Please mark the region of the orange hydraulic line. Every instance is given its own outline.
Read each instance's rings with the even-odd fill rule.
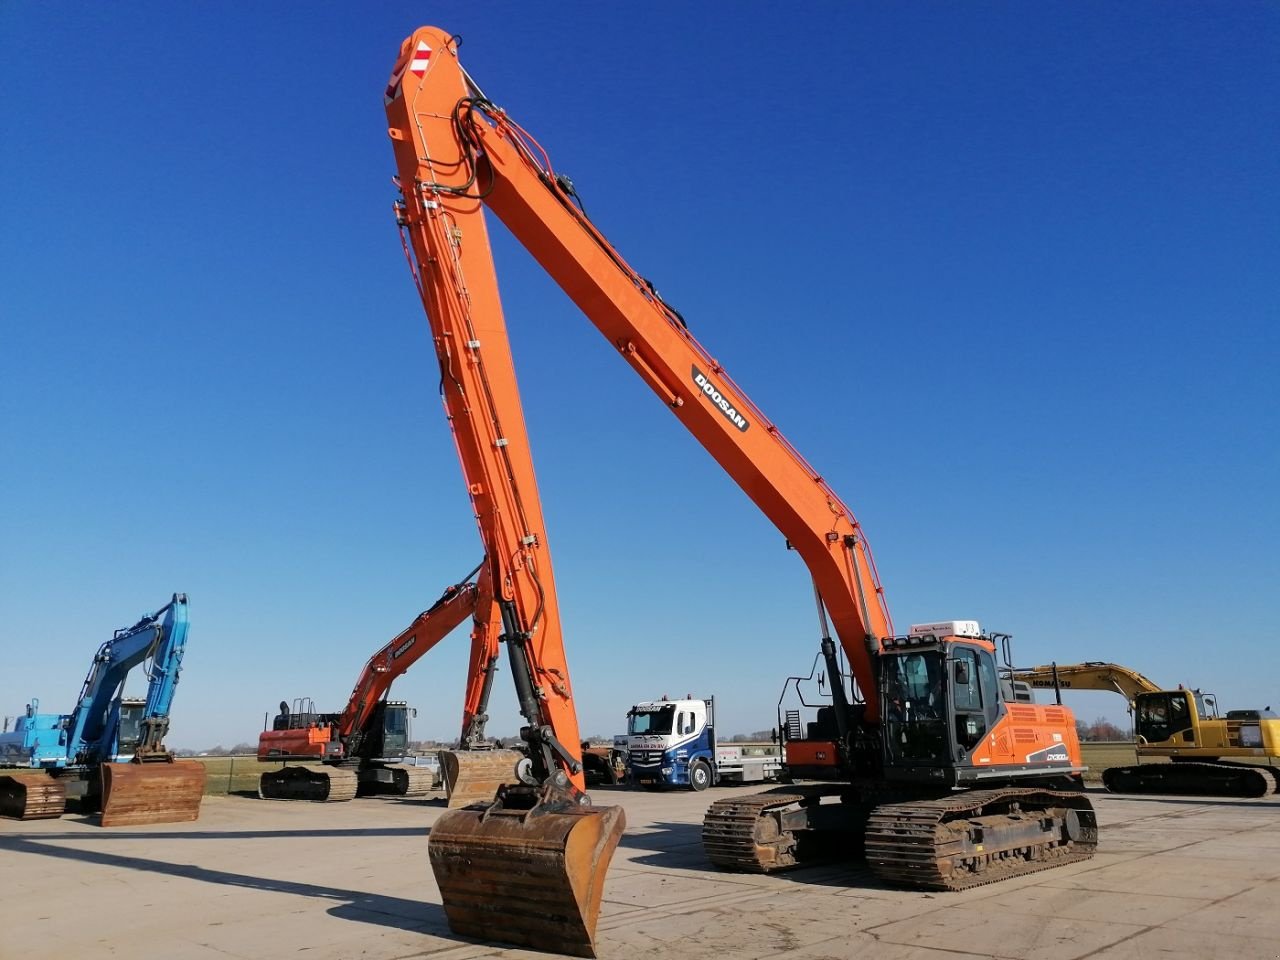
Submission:
[[[401,220],[413,253],[413,264],[439,362],[442,394],[486,555],[495,601],[514,611],[516,638],[504,630],[507,642],[523,642],[531,665],[537,716],[528,722],[547,726],[575,761],[578,771],[565,770],[579,790],[586,788],[581,773],[580,743],[543,516],[482,207],[470,163],[470,152],[458,138],[453,119],[454,107],[469,92],[451,40],[439,30],[418,30],[403,46],[388,91],[386,110],[404,197]],[[477,610],[477,618],[490,626],[495,620],[493,613]]]
[[[447,588],[441,597],[427,610],[419,614],[410,625],[371,657],[360,674],[345,708],[338,721],[338,733],[344,744],[354,732],[361,730],[378,703],[384,698],[392,683],[469,616],[476,612],[477,587],[475,583],[465,582]],[[469,676],[468,692],[475,683]]]
[[[521,132],[493,109],[483,114],[458,102],[479,92],[469,86],[450,37],[438,28],[421,28],[407,42],[399,66],[424,45],[432,50],[424,78],[404,75],[404,92],[388,109],[405,191],[418,199],[422,182],[452,184],[470,181],[469,192],[484,201],[689,430],[800,553],[812,575],[868,706],[868,721],[878,719],[877,687],[870,654],[893,631],[866,541],[853,514],[729,378],[725,372],[551,180],[521,139]],[[462,245],[476,244],[475,228],[468,222]],[[478,223],[480,199],[468,211]]]

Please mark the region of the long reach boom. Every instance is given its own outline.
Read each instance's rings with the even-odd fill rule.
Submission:
[[[687,325],[586,217],[571,181],[555,171],[540,145],[484,93],[459,65],[457,38],[428,26],[405,40],[383,96],[402,194],[395,207],[404,248],[431,327],[444,402],[491,571],[494,600],[522,714],[528,757],[491,803],[450,812],[434,825],[428,847],[450,925],[456,932],[580,955],[595,955],[594,932],[607,865],[623,827],[620,809],[587,805],[574,703],[545,528],[483,211],[495,213],[673,414],[782,533],[812,575],[823,657],[832,681],[831,720],[822,748],[787,743],[823,765],[831,782],[714,804],[703,823],[704,848],[712,862],[729,870],[782,870],[839,849],[849,836],[863,838],[870,865],[883,880],[924,888],[957,889],[1089,857],[1096,844],[1096,823],[1087,798],[1061,787],[1078,787],[1082,770],[1073,718],[1064,707],[1006,703],[998,677],[997,638],[969,620],[928,623],[896,638],[867,540],[851,511],[691,334]],[[837,640],[854,683],[847,688]]]

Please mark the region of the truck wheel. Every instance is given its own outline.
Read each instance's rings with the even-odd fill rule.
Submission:
[[[699,759],[690,764],[688,773],[691,789],[698,793],[710,787],[712,778],[710,766],[703,760]]]

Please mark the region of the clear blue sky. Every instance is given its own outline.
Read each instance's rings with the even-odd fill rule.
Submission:
[[[170,741],[186,747],[251,740],[279,699],[305,694],[338,710],[365,658],[479,559],[479,545],[437,398],[436,364],[391,218],[393,164],[380,97],[401,39],[430,15],[464,38],[463,61],[482,86],[549,149],[607,235],[685,315],[694,331],[860,515],[874,545],[896,623],[966,617],[1015,634],[1020,662],[1116,659],[1166,683],[1211,687],[1227,706],[1280,704],[1277,614],[1280,438],[1280,6],[1260,3],[937,4],[555,6],[291,5],[0,5],[0,443],[0,713],[15,714],[33,694],[49,709],[68,710],[96,644],[179,590],[190,594],[193,629]],[[499,232],[495,247],[548,520],[584,733],[616,732],[630,703],[666,693],[717,693],[727,733],[771,726],[782,678],[807,669],[817,642],[806,573],[778,536],[515,243]],[[418,735],[453,736],[459,723],[466,636],[458,632],[396,686],[419,710]],[[490,730],[510,735],[518,724],[505,672]],[[1077,700],[1082,715],[1124,715],[1118,697]]]

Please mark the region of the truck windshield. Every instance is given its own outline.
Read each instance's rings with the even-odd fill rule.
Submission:
[[[649,735],[667,735],[671,733],[675,714],[675,704],[660,706],[651,706],[633,708],[629,715],[629,721],[628,730],[630,734]]]

